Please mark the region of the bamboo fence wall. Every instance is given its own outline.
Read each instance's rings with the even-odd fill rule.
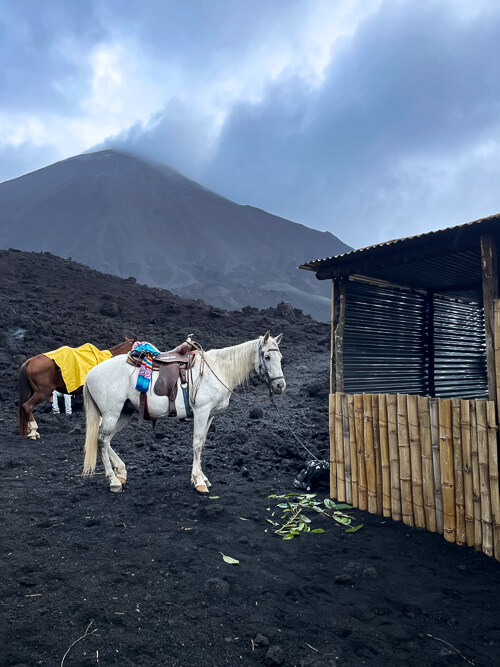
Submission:
[[[495,402],[482,400],[441,399],[402,394],[355,394],[333,393],[329,399],[330,433],[330,495],[338,501],[418,527],[443,534],[446,541],[472,546],[500,561],[500,501],[498,471],[498,447]]]

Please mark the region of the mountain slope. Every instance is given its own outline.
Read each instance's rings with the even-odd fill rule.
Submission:
[[[114,151],[101,152],[76,156],[10,181],[0,184],[0,247],[49,252],[64,257],[70,257],[93,268],[122,277],[134,276],[140,283],[165,288],[187,297],[198,298],[225,308],[240,308],[246,305],[265,307],[285,300],[320,319],[328,319],[328,287],[295,267],[307,259],[332,255],[350,249],[331,233],[317,231],[249,206],[241,206],[212,192],[169,168]]]

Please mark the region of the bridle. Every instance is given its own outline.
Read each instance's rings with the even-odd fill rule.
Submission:
[[[261,342],[259,345],[259,375],[262,380],[268,384],[269,391],[271,397],[272,393],[272,382],[280,379],[284,379],[284,375],[271,377],[269,371],[267,367],[266,362],[264,355],[264,351]],[[266,350],[266,353],[271,352],[278,352],[279,354],[279,349],[277,347]]]

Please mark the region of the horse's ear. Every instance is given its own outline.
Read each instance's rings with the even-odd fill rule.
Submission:
[[[270,330],[268,330],[264,336],[263,343],[265,344],[269,340],[270,334]]]
[[[281,332],[275,339],[277,345],[279,345],[282,339],[283,335]]]

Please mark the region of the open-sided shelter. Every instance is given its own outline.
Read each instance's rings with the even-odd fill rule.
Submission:
[[[498,477],[498,411],[500,396],[500,307],[497,251],[500,247],[500,214],[462,225],[407,238],[395,240],[332,257],[308,261],[299,268],[314,271],[319,280],[332,280],[330,415],[330,496],[363,509],[444,534],[446,540],[473,546],[500,560],[500,503]]]

